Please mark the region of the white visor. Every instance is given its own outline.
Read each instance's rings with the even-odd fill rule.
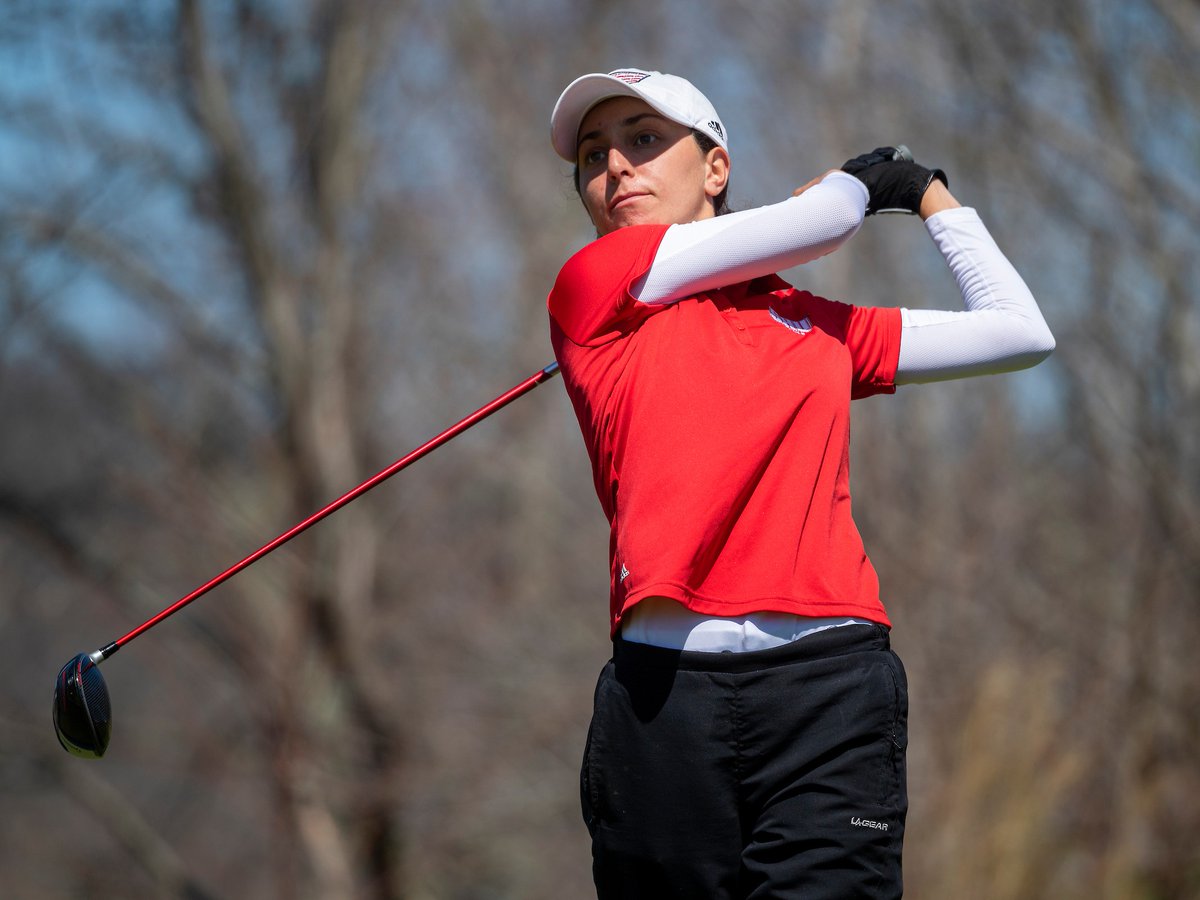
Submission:
[[[728,150],[726,131],[714,108],[707,98],[687,80],[677,76],[638,69],[620,69],[606,74],[595,73],[582,76],[574,80],[559,97],[551,116],[551,138],[555,152],[568,162],[575,162],[579,129],[585,116],[598,103],[614,97],[629,96],[641,99],[657,112],[670,120],[705,134],[724,149]]]

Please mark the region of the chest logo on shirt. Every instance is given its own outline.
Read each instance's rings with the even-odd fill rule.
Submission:
[[[772,306],[768,308],[770,316],[777,322],[798,335],[804,335],[808,333],[812,330],[812,324],[809,318],[806,316],[798,320],[791,319],[783,316]]]

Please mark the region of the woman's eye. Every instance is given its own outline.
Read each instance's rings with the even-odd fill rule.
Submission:
[[[584,153],[582,157],[582,165],[587,166],[595,165],[603,160],[605,155],[603,151],[599,149],[593,149]]]
[[[634,140],[635,145],[640,146],[648,146],[654,143],[657,138],[653,133],[645,132],[637,135]]]

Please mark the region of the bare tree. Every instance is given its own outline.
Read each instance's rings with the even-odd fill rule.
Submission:
[[[544,298],[563,259],[591,237],[566,171],[547,148],[548,112],[560,88],[581,72],[635,64],[689,75],[708,92],[731,126],[734,206],[768,203],[853,154],[899,139],[949,172],[956,193],[980,212],[1040,298],[1060,345],[1050,363],[1022,375],[909,389],[855,406],[855,512],[881,577],[913,688],[908,882],[914,897],[1200,897],[1195,853],[1200,674],[1187,660],[1200,628],[1200,352],[1195,285],[1198,12],[1175,0],[986,6],[930,0],[885,7],[807,2],[659,3],[196,3],[178,3],[10,4],[0,16],[0,43],[14,73],[0,92],[8,167],[0,172],[0,412],[0,618],[19,639],[0,664],[0,789],[10,813],[0,824],[0,867],[18,897],[86,890],[154,896],[553,898],[588,895],[588,843],[577,813],[577,772],[594,678],[605,657],[606,534],[568,402],[554,385],[505,411],[244,573],[106,664],[117,724],[110,756],[92,768],[54,747],[44,707],[55,666],[132,626],[549,360]],[[873,219],[842,252],[788,276],[814,292],[859,303],[949,306],[956,293],[916,222]]]

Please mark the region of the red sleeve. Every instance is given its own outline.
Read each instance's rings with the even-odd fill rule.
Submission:
[[[896,389],[895,380],[898,364],[902,320],[900,308],[864,307],[851,307],[846,326],[846,344],[851,354],[854,376],[851,399],[857,399],[882,393],[894,393]]]
[[[549,313],[567,338],[579,345],[595,345],[607,342],[633,327],[643,318],[652,313],[654,308],[638,304],[630,293],[630,286],[648,270],[668,225],[647,225],[623,228],[596,240],[571,257],[560,271],[547,302]]]
[[[883,393],[895,393],[902,321],[899,308],[859,307],[803,293],[815,321],[829,334],[843,343],[849,354],[852,368],[851,397],[857,399]]]

